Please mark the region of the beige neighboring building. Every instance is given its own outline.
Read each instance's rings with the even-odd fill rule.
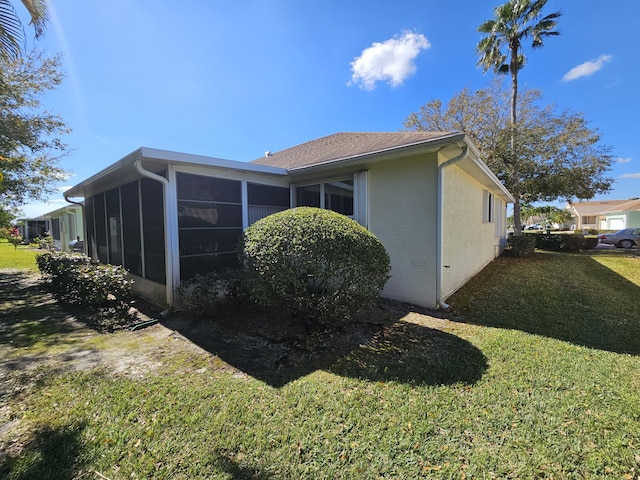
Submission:
[[[47,219],[50,228],[49,232],[53,239],[53,243],[57,250],[65,252],[73,252],[73,247],[69,245],[79,237],[82,241],[84,237],[84,226],[82,210],[82,206],[69,204],[71,205],[66,206],[45,214],[43,217]]]
[[[366,132],[329,135],[282,151],[270,153],[250,163],[144,148],[139,149],[64,193],[68,197],[85,197],[86,247],[89,254],[100,261],[124,265],[135,278],[135,286],[144,295],[170,307],[179,282],[200,273],[236,265],[235,247],[244,229],[259,219],[275,212],[298,206],[312,206],[334,210],[348,216],[367,228],[381,240],[391,257],[391,275],[382,296],[429,308],[446,307],[446,299],[502,252],[506,244],[506,210],[514,199],[484,163],[472,142],[466,135],[456,132]]]
[[[592,201],[570,203],[564,208],[571,212],[573,220],[574,229],[620,230],[627,228],[640,228],[640,198],[633,198],[626,200]]]

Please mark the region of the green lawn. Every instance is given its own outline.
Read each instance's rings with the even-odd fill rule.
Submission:
[[[33,354],[44,355],[43,348],[74,351],[98,351],[117,342],[131,341],[143,360],[149,349],[144,331],[88,335],[84,345],[80,336],[49,330],[58,307],[31,293],[28,297],[43,304],[48,328],[32,320],[28,301],[2,284],[0,354],[23,368],[5,369],[4,384],[13,386],[1,396],[0,417],[17,424],[0,438],[0,477],[9,479],[54,478],[288,479],[381,478],[474,478],[640,479],[640,259],[620,250],[575,254],[538,253],[528,258],[500,258],[449,300],[455,311],[448,320],[410,312],[335,361],[277,383],[255,371],[247,372],[213,355],[171,348],[178,340],[168,336],[159,346],[161,364],[153,371],[131,376],[98,368],[75,372],[47,365],[28,370]],[[29,322],[19,320],[29,310]]]
[[[11,244],[4,239],[0,239],[0,269],[13,269],[37,271],[37,266],[35,260],[35,256],[39,253],[37,249],[34,249],[27,246],[18,246],[17,249]]]

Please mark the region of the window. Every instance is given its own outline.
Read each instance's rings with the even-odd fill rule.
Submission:
[[[324,208],[334,211],[353,218],[354,212],[354,186],[353,179],[333,182],[328,182],[324,184]]]
[[[164,202],[163,186],[158,182],[147,178],[143,178],[85,199],[85,209],[87,236],[86,240],[89,255],[103,263],[122,265],[133,274],[163,284],[166,276],[165,267]]]
[[[94,197],[89,197],[85,199],[85,210],[84,208],[86,227],[87,233],[86,244],[88,248],[87,253],[88,251],[89,256],[94,257],[98,254],[96,253],[95,236],[95,227],[94,204]]]
[[[106,204],[107,225],[108,237],[108,253],[109,263],[115,265],[122,265],[122,244],[121,225],[120,202],[120,196],[119,187],[106,192],[105,196]]]
[[[108,263],[108,256],[106,219],[105,204],[105,197],[104,192],[93,197],[94,199],[94,211],[95,233],[95,240],[97,251],[97,256],[99,261],[104,264]]]
[[[142,229],[145,272],[145,278],[161,283],[166,283],[165,258],[164,211],[164,204],[163,187],[160,182],[147,178],[141,178],[140,183],[142,215],[143,222]]]
[[[334,180],[327,180],[323,182],[306,185],[295,186],[295,206],[307,206],[323,208],[338,212],[353,219],[366,228],[368,228],[368,200],[367,196],[368,186],[368,172],[365,170],[356,172],[352,176]]]
[[[248,225],[251,225],[260,219],[272,214],[288,209],[290,206],[290,189],[287,187],[281,187],[248,183],[247,186],[248,208]]]
[[[304,206],[317,207],[334,211],[350,217],[354,216],[354,185],[353,178],[296,187],[296,206]]]
[[[124,266],[129,271],[135,275],[143,277],[142,262],[140,212],[139,189],[138,180],[136,180],[120,187],[120,194],[122,209],[122,226]]]
[[[310,207],[325,208],[321,203],[321,184],[302,186],[296,188],[296,206],[306,206]]]
[[[180,280],[185,280],[199,273],[237,265],[237,255],[236,248],[242,234],[242,185],[240,181],[178,172],[177,177],[177,190],[180,268]]]
[[[487,190],[483,190],[483,223],[494,223],[494,197],[492,193]]]
[[[582,219],[582,224],[585,225],[595,225],[596,223],[596,216],[583,216]]]
[[[51,233],[54,240],[58,240],[59,241],[61,240],[61,236],[60,219],[58,218],[53,218],[51,222]]]

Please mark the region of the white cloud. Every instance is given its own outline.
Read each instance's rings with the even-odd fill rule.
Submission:
[[[61,186],[56,189],[59,190],[57,191],[64,192],[68,190],[74,186],[70,185],[64,185],[66,186]]]
[[[603,68],[604,64],[608,62],[613,58],[612,55],[600,55],[597,59],[588,61],[581,64],[573,68],[567,73],[563,77],[563,81],[570,81],[575,80],[582,77],[586,77],[591,75]]]
[[[416,67],[414,61],[421,50],[430,48],[431,44],[424,35],[413,32],[405,32],[400,36],[396,36],[383,42],[375,42],[351,62],[352,77],[348,85],[356,84],[365,90],[374,90],[377,82],[386,81],[393,87],[402,85],[405,79],[415,73]]]
[[[639,179],[640,181],[640,171],[639,173],[634,173],[623,174],[618,178],[625,179]]]
[[[618,157],[616,160],[616,162],[620,164],[624,164],[628,163],[632,161],[631,157],[625,158]]]

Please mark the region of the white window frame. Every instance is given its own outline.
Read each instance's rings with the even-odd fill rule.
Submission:
[[[493,194],[488,190],[483,190],[483,223],[495,223],[495,199]]]
[[[325,209],[325,184],[348,180],[352,180],[353,184],[353,216],[349,216],[361,225],[368,229],[368,171],[365,170],[356,172],[350,176],[340,176],[323,178],[313,181],[291,184],[291,207],[297,207],[297,188],[312,185],[320,185],[320,208]]]

